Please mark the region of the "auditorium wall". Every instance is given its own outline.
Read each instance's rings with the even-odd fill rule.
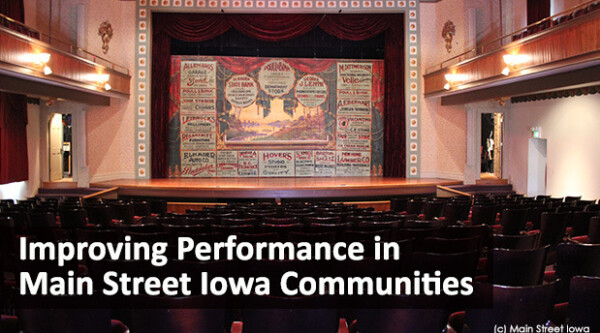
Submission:
[[[500,29],[501,23],[499,1],[482,1],[446,0],[441,2],[431,3],[421,3],[421,43],[422,52],[421,63],[424,72],[446,60],[459,55],[479,44],[489,42],[501,36]],[[441,106],[441,98],[427,98],[421,96],[421,140],[422,148],[421,159],[422,177],[436,177],[463,180],[466,160],[466,127],[467,123],[466,112],[464,105],[448,106]],[[450,20],[454,24],[456,32],[453,38],[451,51],[447,52],[441,33],[445,23]]]
[[[595,95],[584,96],[525,103],[512,104],[505,126],[505,136],[508,149],[505,150],[505,157],[508,161],[508,178],[518,193],[527,193],[527,176],[528,140],[531,136],[530,126],[541,126],[541,137],[547,139],[547,194],[558,197],[570,195],[581,195],[587,199],[600,199],[600,137],[597,130],[600,125],[600,95]]]
[[[554,15],[567,10],[573,7],[578,5],[590,1],[588,0],[550,0],[551,2],[551,15]]]
[[[421,127],[421,177],[435,177],[457,179],[462,180],[466,155],[464,150],[466,146],[466,121],[464,107],[442,107],[440,98],[425,98],[421,95],[421,113],[420,117]],[[421,13],[420,19],[421,35],[421,48],[422,52],[421,63],[423,72],[429,68],[438,64],[444,60],[464,52],[464,43],[465,39],[464,32],[464,22],[459,14],[463,9],[463,1],[453,0],[434,3],[420,3]],[[452,20],[457,32],[453,40],[451,53],[446,51],[441,33],[444,23],[448,20]],[[452,148],[445,151],[444,146]]]
[[[134,178],[134,152],[135,144],[134,121],[135,113],[134,108],[136,87],[134,78],[135,62],[135,44],[136,36],[134,19],[135,15],[135,2],[129,1],[89,1],[87,24],[87,49],[92,53],[101,55],[114,62],[129,69],[132,78],[130,90],[131,96],[128,100],[112,99],[110,107],[89,107],[87,115],[87,153],[90,178],[91,182],[113,179]],[[98,35],[98,28],[104,20],[110,21],[114,32],[107,55],[103,55],[101,39]]]
[[[58,0],[52,0],[52,8],[47,0],[24,0],[26,24],[46,34],[50,33],[57,38],[75,44],[77,40],[77,5],[84,6],[85,28],[84,49],[131,70],[129,75],[134,76],[135,28],[135,2],[129,1]],[[86,115],[87,145],[87,163],[89,167],[89,177],[91,182],[113,179],[134,177],[134,100],[135,86],[132,78],[130,90],[132,94],[130,100],[112,99],[110,107],[87,107]],[[40,110],[38,106],[28,104],[28,128],[27,126],[30,181],[0,185],[0,198],[10,198],[21,199],[35,194],[48,170],[39,169],[46,164],[40,162],[46,141],[39,137],[44,128],[40,121]],[[98,26],[107,19],[113,27],[113,37],[109,45],[108,54],[103,54],[101,38],[98,34]],[[60,112],[59,102],[48,110],[49,112]],[[52,21],[48,20],[52,9]]]

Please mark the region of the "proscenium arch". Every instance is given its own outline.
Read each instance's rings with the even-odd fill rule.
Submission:
[[[150,113],[151,107],[151,67],[152,13],[159,12],[213,14],[225,13],[232,14],[357,14],[404,14],[405,108],[405,140],[406,174],[407,178],[420,178],[420,91],[421,87],[419,21],[419,0],[407,1],[376,0],[334,1],[309,0],[299,1],[277,0],[261,0],[255,1],[239,0],[136,0],[136,28],[135,113],[135,179],[151,179]]]

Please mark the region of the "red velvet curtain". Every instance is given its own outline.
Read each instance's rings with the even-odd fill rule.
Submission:
[[[527,0],[527,24],[529,25],[539,21],[550,16],[550,4],[551,6],[550,0]]]
[[[392,177],[405,177],[405,134],[403,37],[403,15],[312,15],[272,14],[256,15],[200,14],[153,14],[152,83],[152,177],[157,178],[165,178],[168,173],[167,157],[168,151],[168,118],[170,59],[170,46],[171,38],[192,42],[205,41],[216,37],[233,28],[250,37],[261,40],[274,42],[292,39],[307,33],[317,27],[338,38],[349,40],[364,40],[385,32],[385,62],[386,90],[384,160],[384,175]]]
[[[27,113],[26,96],[22,95],[0,92],[0,184],[28,180],[28,166],[27,143],[26,131],[27,119]],[[0,2],[0,13],[20,22],[24,22],[24,9],[22,0],[6,0]]]

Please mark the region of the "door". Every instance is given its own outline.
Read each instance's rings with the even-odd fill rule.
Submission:
[[[502,178],[503,139],[503,125],[504,119],[502,113],[482,113],[481,120],[481,140],[480,144],[481,160],[481,172],[480,179],[493,180],[498,180]]]
[[[528,147],[528,163],[527,186],[527,195],[529,196],[546,195],[546,178],[547,156],[547,140],[538,138],[529,138]]]
[[[55,181],[63,179],[63,156],[62,152],[63,140],[63,131],[62,114],[56,112],[51,119],[50,124],[49,140],[50,160],[50,181]]]

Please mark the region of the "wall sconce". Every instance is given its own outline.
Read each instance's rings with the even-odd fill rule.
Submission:
[[[110,78],[109,74],[100,73],[98,74],[88,74],[88,81],[94,82],[95,83],[99,86],[104,87],[104,89],[108,91],[112,88],[108,82]]]
[[[504,62],[507,66],[503,69],[501,73],[506,76],[508,76],[510,72],[511,68],[513,70],[517,68],[518,66],[531,60],[531,57],[527,55],[511,54],[507,54],[503,56],[503,60]]]
[[[53,73],[52,72],[51,68],[46,64],[49,62],[51,55],[48,53],[29,53],[25,55],[24,55],[22,59],[25,63],[30,63],[39,68],[42,68],[42,70],[45,75],[49,75]]]
[[[466,74],[462,74],[450,73],[445,75],[446,84],[445,84],[443,89],[450,90],[452,85],[462,82],[467,81],[468,77]]]

